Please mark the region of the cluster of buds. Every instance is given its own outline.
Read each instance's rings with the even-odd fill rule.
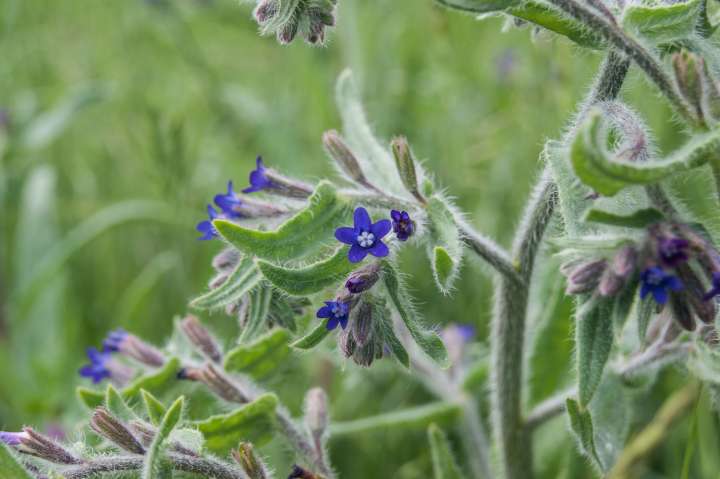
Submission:
[[[568,277],[567,293],[592,295],[602,298],[613,298],[630,289],[638,288],[641,300],[654,301],[657,312],[661,312],[668,303],[673,316],[680,326],[691,331],[696,328],[695,318],[706,324],[713,324],[717,311],[717,306],[714,298],[720,294],[720,254],[704,237],[688,225],[672,223],[657,223],[649,227],[643,240],[638,244],[625,244],[610,256],[572,261],[563,265],[560,270]]]
[[[308,43],[315,45],[323,44],[325,39],[325,28],[335,26],[335,14],[336,0],[308,0],[298,1],[260,0],[254,11],[254,16],[263,32],[274,32],[280,44],[290,44],[296,37],[300,33]]]
[[[380,329],[380,321],[374,316],[385,313],[380,309],[384,307],[379,298],[366,294],[359,298],[349,315],[348,326],[338,336],[338,345],[342,354],[360,366],[369,367],[375,360],[383,357],[385,346],[384,336]]]

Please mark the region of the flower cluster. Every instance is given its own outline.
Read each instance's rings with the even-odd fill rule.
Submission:
[[[336,0],[315,0],[298,2],[293,11],[283,11],[283,6],[281,0],[260,0],[255,8],[254,15],[263,32],[272,32],[276,34],[278,41],[282,44],[291,43],[300,32],[307,42],[314,45],[324,43],[325,35],[325,28],[335,26],[335,8]]]

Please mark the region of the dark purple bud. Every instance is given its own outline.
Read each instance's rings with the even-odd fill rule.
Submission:
[[[196,317],[192,316],[188,316],[180,322],[181,330],[189,340],[203,356],[215,363],[219,364],[222,360],[222,353],[219,346],[208,330],[204,327]]]
[[[350,329],[344,329],[338,336],[338,346],[342,353],[344,357],[349,358],[354,354],[357,347],[357,344],[352,333]]]
[[[379,278],[379,271],[380,267],[379,263],[375,262],[354,272],[350,275],[345,284],[346,289],[353,294],[357,294],[368,290],[373,287]]]
[[[297,465],[293,465],[292,471],[288,477],[288,479],[319,479],[316,475],[305,469]]]
[[[218,396],[227,401],[242,404],[249,402],[249,395],[244,391],[235,383],[221,371],[216,368],[211,362],[198,370],[199,374],[199,381],[203,383],[214,393]]]
[[[399,241],[407,241],[408,238],[414,234],[415,228],[415,224],[407,211],[403,211],[391,210],[391,218],[393,230]]]
[[[676,267],[688,260],[688,251],[689,243],[685,238],[671,237],[662,237],[658,239],[658,253],[660,261],[665,265],[669,267]]]
[[[237,265],[240,259],[241,255],[239,251],[233,248],[226,248],[218,254],[213,258],[212,263],[213,268],[219,272],[223,272],[234,269]]]
[[[158,349],[134,335],[124,332],[123,340],[115,343],[116,350],[122,354],[135,360],[144,365],[155,368],[162,367],[165,363],[165,357]]]
[[[568,279],[568,284],[566,290],[566,294],[578,294],[590,292],[595,289],[599,282],[602,274],[607,266],[607,260],[601,259],[580,263],[570,272]]]
[[[611,268],[614,274],[623,279],[627,279],[635,270],[637,266],[638,253],[635,247],[631,245],[626,245],[619,250],[612,259]]]
[[[284,45],[291,43],[294,39],[297,34],[299,25],[299,18],[293,17],[288,20],[278,32],[277,35],[278,42]]]
[[[144,454],[145,450],[139,441],[121,421],[116,418],[104,407],[97,407],[94,412],[90,422],[90,426],[96,433],[125,450],[134,454]]]
[[[357,344],[361,348],[365,346],[372,340],[374,323],[373,322],[374,305],[368,301],[362,301],[353,309],[351,325],[351,332]]]
[[[689,305],[684,297],[674,296],[670,302],[671,309],[673,314],[673,317],[682,328],[688,331],[693,331],[697,327]]]
[[[692,268],[687,264],[683,264],[677,268],[677,272],[678,276],[685,287],[687,300],[692,309],[700,320],[706,324],[710,324],[714,322],[717,310],[715,302],[703,300],[705,296],[703,283]]]

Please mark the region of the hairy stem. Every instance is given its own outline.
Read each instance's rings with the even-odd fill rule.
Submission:
[[[510,280],[521,284],[523,279],[516,268],[513,264],[507,252],[490,239],[474,230],[472,226],[459,219],[456,219],[459,228],[465,243],[469,247],[479,256],[497,271]]]

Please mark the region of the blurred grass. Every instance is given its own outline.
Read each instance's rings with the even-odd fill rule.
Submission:
[[[558,137],[590,82],[599,57],[523,29],[502,30],[502,19],[483,21],[439,9],[429,0],[341,0],[338,29],[329,35],[329,45],[321,50],[298,43],[282,48],[272,38],[259,38],[248,7],[234,1],[126,2],[6,0],[0,4],[0,107],[8,112],[7,145],[0,170],[0,429],[14,429],[25,423],[49,425],[76,411],[73,389],[86,345],[96,343],[110,329],[121,325],[158,342],[169,334],[173,316],[184,313],[187,299],[204,288],[215,245],[195,241],[194,223],[204,216],[204,206],[230,177],[241,184],[260,152],[270,164],[311,179],[331,174],[319,144],[322,131],[340,126],[333,102],[333,80],[348,65],[360,76],[369,116],[382,138],[405,133],[416,151],[479,228],[506,244],[536,173],[538,155],[546,138]],[[357,372],[350,365],[338,375],[330,362],[306,355],[303,378],[284,388],[297,411],[307,381],[332,382],[338,419],[351,419],[425,401],[425,392],[412,381],[398,381],[393,367]],[[335,444],[334,458],[344,477],[422,477],[429,470],[424,431],[389,433]],[[466,262],[463,280],[453,298],[438,298],[426,263],[413,260],[424,252],[410,250],[404,254],[418,298],[435,298],[423,306],[432,323],[469,322],[485,336],[490,300],[489,282],[474,258]],[[18,300],[47,257],[78,225],[112,205],[131,200],[160,202],[173,218],[151,217],[99,230],[45,273],[29,303]],[[647,95],[647,84],[633,77],[627,90],[658,135],[662,149],[680,141],[666,108]],[[548,459],[547,471],[564,468],[566,477],[582,477],[587,471],[570,448],[562,457]],[[229,321],[219,315],[209,319],[221,327]]]

